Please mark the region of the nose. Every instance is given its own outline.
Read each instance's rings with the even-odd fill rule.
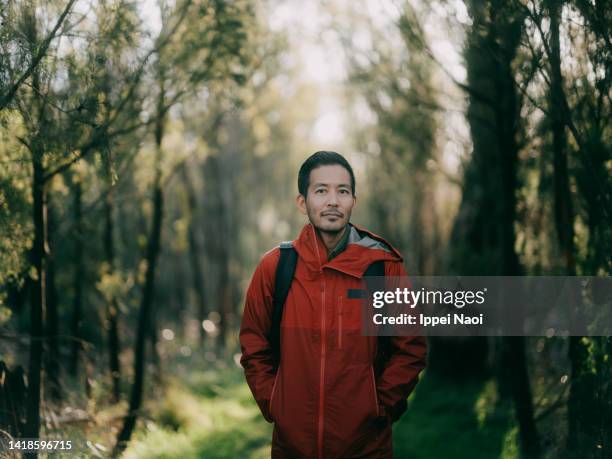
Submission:
[[[330,191],[332,192],[328,193],[328,200],[327,205],[330,206],[337,207],[338,205],[338,200],[337,193],[334,191]]]

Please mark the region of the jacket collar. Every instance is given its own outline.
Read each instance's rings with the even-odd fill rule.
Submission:
[[[298,237],[293,243],[299,257],[305,264],[309,271],[318,272],[325,268],[333,269],[355,277],[361,278],[371,263],[380,260],[401,262],[403,258],[399,252],[381,237],[356,225],[350,224],[350,231],[348,243],[345,250],[330,261],[327,260],[327,249],[312,224],[308,223],[302,229]]]

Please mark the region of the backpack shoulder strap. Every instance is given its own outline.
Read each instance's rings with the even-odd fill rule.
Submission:
[[[382,372],[391,352],[391,342],[390,337],[382,334],[378,336],[377,343],[377,355],[375,361],[375,371],[378,375]],[[378,260],[369,265],[363,276],[365,281],[366,287],[369,291],[375,289],[375,281],[368,278],[377,277],[385,277],[385,266],[383,260]]]
[[[297,253],[291,241],[280,243],[280,255],[276,270],[273,301],[273,306],[271,326],[270,339],[272,350],[278,362],[280,361],[280,326],[282,318],[283,309],[294,275],[297,263]]]
[[[377,284],[376,279],[371,278],[384,277],[385,275],[385,266],[383,260],[379,260],[370,264],[363,275],[363,279],[365,282],[366,290],[370,291],[374,290]]]
[[[370,264],[364,274],[364,277],[381,277],[385,276],[385,271],[384,260],[379,260]]]

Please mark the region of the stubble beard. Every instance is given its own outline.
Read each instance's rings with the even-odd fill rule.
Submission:
[[[327,234],[331,236],[335,236],[343,232],[347,225],[350,219],[350,213],[345,220],[344,220],[342,225],[338,228],[328,228],[324,227],[319,224],[317,224],[315,219],[310,210],[309,209],[307,213],[310,221],[314,228],[321,233]],[[321,216],[320,219],[322,220],[324,217]]]

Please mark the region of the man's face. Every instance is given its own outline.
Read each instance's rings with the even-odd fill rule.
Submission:
[[[321,232],[336,233],[344,229],[349,221],[353,207],[356,203],[356,199],[352,192],[350,174],[345,168],[339,165],[325,165],[312,170],[310,174],[307,196],[298,195],[297,202],[300,211],[308,217],[313,226]]]

